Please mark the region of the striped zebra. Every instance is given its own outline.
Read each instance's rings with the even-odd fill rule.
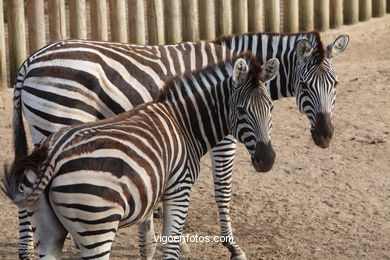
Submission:
[[[281,70],[277,77],[268,84],[273,100],[295,95],[299,110],[310,118],[313,140],[322,147],[328,147],[333,131],[330,116],[335,100],[335,86],[338,80],[332,64],[332,57],[342,53],[346,47],[349,39],[347,35],[342,35],[324,49],[318,32],[295,34],[246,34],[220,38],[213,43],[201,41],[159,46],[145,46],[117,43],[74,40],[59,41],[48,45],[31,56],[20,68],[14,91],[14,121],[13,125],[15,154],[16,158],[23,156],[27,153],[27,143],[22,118],[22,111],[29,125],[33,143],[38,144],[48,135],[64,126],[107,118],[130,109],[139,104],[150,101],[157,96],[165,80],[169,77],[203,67],[209,64],[229,58],[235,53],[247,50],[252,51],[263,63],[272,56],[281,60]],[[236,143],[234,137],[229,136],[211,150],[212,166],[215,195],[220,218],[221,236],[233,236],[229,212],[231,192],[231,179]],[[26,210],[20,209],[19,213],[20,229],[20,259],[28,259],[33,252],[32,233]],[[246,259],[243,252],[235,242],[223,244],[230,250],[232,256],[242,255],[242,259]]]
[[[40,259],[59,259],[67,232],[71,234],[79,247],[83,259],[108,259],[117,228],[140,223],[140,242],[141,254],[144,259],[152,259],[156,247],[152,223],[152,214],[160,200],[164,203],[163,237],[180,237],[188,209],[191,189],[199,174],[201,157],[230,133],[245,145],[252,159],[252,164],[257,171],[267,171],[271,169],[275,158],[270,139],[272,124],[271,117],[272,101],[264,82],[273,78],[279,70],[279,61],[273,58],[263,66],[248,52],[216,65],[212,65],[202,70],[177,77],[165,86],[156,100],[139,106],[133,110],[96,122],[66,127],[51,135],[29,156],[18,158],[10,170],[6,170],[4,181],[6,193],[14,203],[27,209],[34,225]],[[170,240],[163,247],[163,259],[179,259],[179,241]]]

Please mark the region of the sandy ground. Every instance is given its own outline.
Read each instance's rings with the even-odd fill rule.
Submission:
[[[231,213],[235,237],[250,259],[390,259],[390,47],[390,15],[384,18],[374,19],[368,23],[343,28],[323,34],[327,44],[340,33],[349,33],[351,37],[350,45],[344,54],[333,61],[342,81],[337,90],[337,100],[333,118],[335,135],[330,148],[325,150],[314,146],[309,133],[309,122],[305,116],[298,113],[294,99],[275,101],[273,142],[277,155],[277,160],[272,171],[260,174],[254,171],[244,147],[240,145],[235,162],[235,167]],[[191,205],[185,229],[185,234],[214,236],[219,234],[217,210],[214,204],[210,160],[207,155],[202,161],[202,172],[192,194]],[[0,197],[0,259],[15,259],[17,255],[17,210],[1,192]],[[9,162],[12,154],[11,141],[11,89],[0,92],[0,112],[1,116],[0,135],[0,163]],[[112,253],[112,259],[133,259],[138,257],[136,227],[119,230]],[[187,257],[191,259],[227,259],[231,256],[222,245],[217,243],[190,243],[191,252]],[[71,242],[67,241],[64,251],[64,259],[78,259],[79,255]],[[156,220],[158,235],[161,229],[161,220]],[[156,255],[162,255],[159,250]]]

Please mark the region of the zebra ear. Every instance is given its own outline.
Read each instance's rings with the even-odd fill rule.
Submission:
[[[247,63],[244,58],[240,58],[235,62],[233,72],[233,80],[236,85],[240,85],[245,82],[246,79],[248,74],[249,68]]]
[[[313,47],[309,40],[306,38],[302,38],[297,41],[297,45],[296,49],[298,60],[302,63],[306,61],[310,56],[313,50]]]
[[[347,34],[343,34],[336,38],[335,41],[327,46],[325,52],[325,56],[330,59],[334,57],[335,56],[337,56],[343,52],[345,52],[344,51],[348,45],[349,41],[349,37]]]
[[[279,68],[280,64],[278,59],[277,58],[273,58],[269,60],[262,66],[262,69],[259,76],[259,80],[263,82],[266,82],[271,80],[275,78],[275,77],[279,72]]]

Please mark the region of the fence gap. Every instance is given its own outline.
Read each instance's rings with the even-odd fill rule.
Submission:
[[[94,40],[108,41],[108,33],[107,12],[107,6],[106,1],[96,0],[90,0],[90,4],[91,24],[91,37]]]
[[[279,0],[265,0],[265,14],[264,12],[265,20],[265,31],[268,32],[280,32],[280,4]]]
[[[217,16],[217,20],[216,27],[217,25],[216,31],[217,35],[231,35],[233,31],[232,28],[232,9],[231,1],[229,0],[217,0],[216,3]]]
[[[146,33],[145,28],[145,11],[144,0],[129,0],[128,6],[129,24],[129,42],[143,45],[147,43],[145,37]]]
[[[149,44],[152,45],[160,45],[165,43],[164,31],[163,8],[163,1],[161,0],[147,0],[147,10],[148,26],[148,30]]]
[[[263,0],[248,0],[248,28],[249,32],[260,32],[264,31],[264,25],[263,21],[264,15],[264,4]]]

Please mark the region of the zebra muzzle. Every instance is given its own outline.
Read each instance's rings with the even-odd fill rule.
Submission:
[[[332,137],[334,132],[334,128],[331,121],[330,113],[317,113],[316,116],[316,124],[311,130],[312,139],[316,145],[322,147],[320,148],[325,148],[329,147],[330,143]]]
[[[252,157],[252,164],[257,172],[266,172],[270,170],[271,170],[275,160],[276,155],[275,151],[274,151],[270,141],[267,144],[263,142],[257,142],[254,155]]]

